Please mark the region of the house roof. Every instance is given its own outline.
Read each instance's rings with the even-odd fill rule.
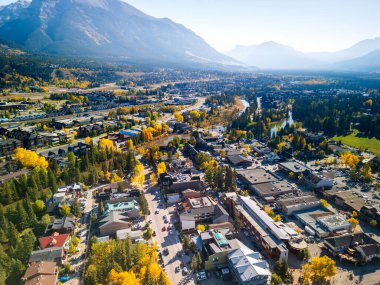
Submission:
[[[56,273],[56,269],[57,267],[55,262],[53,261],[42,261],[40,262],[32,262],[28,268],[27,268],[25,273],[24,276],[24,280],[27,280],[39,275],[55,275]]]
[[[248,163],[252,164],[252,161],[251,161],[245,157],[239,154],[235,155],[231,155],[227,156],[227,158],[233,165],[237,165],[243,163]]]
[[[56,285],[57,283],[57,276],[55,275],[40,275],[26,281],[25,284],[26,285]]]
[[[269,264],[265,261],[261,259],[261,255],[257,252],[255,252],[247,248],[240,248],[230,252],[228,255],[228,259],[229,259],[236,272],[239,274],[238,277],[242,282],[248,282],[254,279],[258,276],[270,276],[271,274],[269,268]]]
[[[62,234],[54,233],[50,236],[44,237],[39,238],[40,247],[43,249],[49,247],[63,247],[68,239],[69,238],[69,234]]]
[[[122,223],[129,224],[128,219],[128,217],[121,212],[115,211],[111,211],[113,212],[110,212],[103,218],[99,221],[99,229],[102,228],[111,223]]]
[[[278,179],[273,175],[262,168],[253,168],[255,169],[251,169],[237,170],[237,174],[245,180],[252,185],[263,183],[270,182],[278,181]]]
[[[29,259],[29,263],[30,262],[36,261],[34,262],[43,261],[53,261],[59,258],[62,258],[63,254],[63,247],[51,247],[53,248],[49,248],[33,251],[31,254]]]

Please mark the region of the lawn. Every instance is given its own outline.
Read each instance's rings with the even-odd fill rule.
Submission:
[[[355,131],[349,135],[345,136],[337,136],[333,137],[333,140],[337,141],[341,141],[342,143],[356,148],[363,149],[368,149],[368,151],[377,154],[375,155],[380,155],[380,140],[373,138],[358,137],[357,135],[358,133],[359,132]]]

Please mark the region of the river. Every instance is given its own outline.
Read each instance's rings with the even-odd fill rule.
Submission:
[[[275,137],[277,136],[278,128],[283,129],[288,125],[289,126],[291,126],[294,122],[293,118],[292,117],[292,113],[290,110],[288,113],[288,118],[284,120],[281,124],[282,125],[277,124],[273,127],[270,130],[270,138]]]

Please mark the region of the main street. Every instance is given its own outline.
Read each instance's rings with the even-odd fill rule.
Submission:
[[[173,233],[171,235],[167,229],[163,231],[163,227],[167,228],[167,227],[175,222],[176,217],[175,212],[176,210],[174,205],[165,208],[163,199],[161,199],[161,195],[157,187],[152,187],[147,190],[145,195],[148,203],[151,214],[147,218],[147,220],[152,220],[151,226],[152,230],[156,232],[156,236],[152,239],[157,242],[161,253],[164,249],[168,249],[169,253],[166,257],[163,253],[162,255],[164,263],[163,265],[172,284],[195,284],[192,274],[187,275],[183,275],[181,263],[185,265],[187,260],[185,260],[186,256],[177,256],[178,252],[182,252],[182,245],[178,235],[178,231],[173,229]],[[174,269],[179,266],[181,266],[181,270],[177,273]],[[170,223],[165,224],[164,219],[165,214],[169,222]],[[155,214],[158,208],[159,213]]]

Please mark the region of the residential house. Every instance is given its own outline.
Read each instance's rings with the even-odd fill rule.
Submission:
[[[140,209],[138,201],[134,198],[130,199],[131,198],[119,198],[115,199],[112,199],[107,201],[105,206],[105,210],[104,214],[106,215],[111,212],[115,211],[124,212],[122,213],[126,215],[131,219],[136,219],[140,217]]]
[[[60,234],[56,232],[49,236],[41,237],[37,240],[39,240],[40,248],[43,249],[51,247],[63,247],[63,249],[67,251],[69,249],[70,241],[71,239],[69,234],[68,233]]]
[[[47,261],[48,262],[55,262],[58,266],[62,266],[63,265],[64,257],[64,251],[63,247],[49,247],[44,249],[32,251],[30,255],[29,261],[30,263],[35,262]]]
[[[0,140],[0,156],[6,156],[13,155],[16,148],[21,147],[22,147],[22,143],[20,140],[14,139],[6,139],[4,140]]]
[[[228,161],[232,166],[237,167],[248,167],[252,166],[252,161],[242,155],[238,154],[236,155],[229,155],[226,157]]]
[[[25,285],[56,285],[58,282],[58,268],[55,262],[42,261],[40,262],[32,262],[28,267],[22,279]]]
[[[125,213],[117,211],[112,211],[107,214],[107,215],[100,219],[99,224],[99,228],[98,226],[100,236],[116,236],[117,231],[126,229],[130,228],[130,223],[129,221],[130,219]]]
[[[62,233],[73,233],[75,229],[75,222],[74,218],[67,216],[68,217],[59,218],[55,218],[53,222],[48,225],[45,231],[45,234],[51,234],[55,232]]]
[[[272,274],[270,270],[269,265],[266,261],[262,259],[260,253],[252,251],[251,249],[245,248],[240,248],[230,252],[228,255],[228,263],[229,267],[235,278],[235,281],[240,285],[254,285],[269,284],[270,279]]]

